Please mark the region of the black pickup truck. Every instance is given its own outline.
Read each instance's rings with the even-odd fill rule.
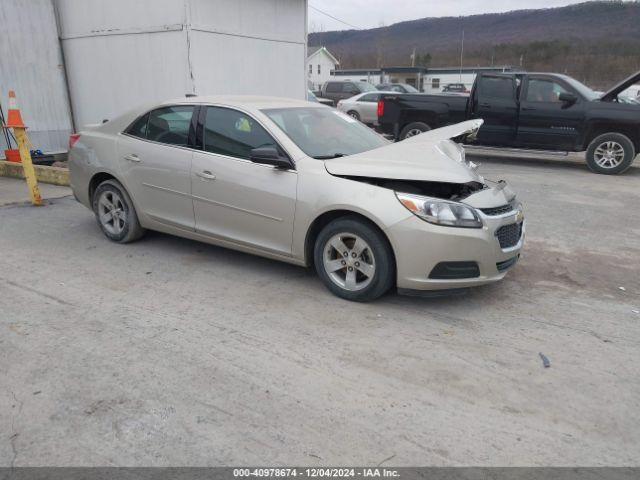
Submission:
[[[478,75],[470,95],[383,94],[378,104],[379,130],[401,140],[428,130],[474,118],[482,118],[485,122],[471,143],[476,145],[552,151],[586,151],[587,164],[593,172],[607,174],[619,174],[629,168],[640,149],[640,105],[618,102],[618,94],[640,80],[640,71],[603,94],[598,94],[578,81],[565,75],[546,73],[483,73]]]

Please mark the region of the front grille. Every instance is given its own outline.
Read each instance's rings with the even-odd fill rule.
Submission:
[[[511,204],[507,204],[502,206],[490,208],[486,208],[480,209],[485,215],[490,216],[496,216],[504,214],[510,212],[514,210],[514,208]]]
[[[522,231],[522,223],[513,223],[515,224],[506,225],[501,227],[497,230],[495,235],[498,239],[501,249],[509,248],[513,247],[518,244],[521,237]]]
[[[498,272],[502,272],[507,270],[516,264],[519,258],[519,255],[517,256],[502,262],[498,262],[496,265]]]

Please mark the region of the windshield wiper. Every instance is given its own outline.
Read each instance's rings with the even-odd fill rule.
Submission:
[[[327,160],[325,159],[332,159],[347,156],[346,154],[340,153],[334,153],[336,154],[328,155],[322,155],[312,157],[315,159]]]

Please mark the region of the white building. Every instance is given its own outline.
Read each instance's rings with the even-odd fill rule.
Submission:
[[[34,146],[45,151],[65,149],[73,121],[77,130],[87,123],[98,123],[142,104],[183,96],[187,94],[256,94],[306,99],[306,82],[307,0],[1,0],[0,5],[0,29],[7,33],[0,44],[0,99],[6,99],[8,89],[16,90],[25,120],[29,124]]]
[[[512,67],[508,66],[484,67],[441,68],[421,67],[402,67],[387,67],[380,69],[364,69],[336,70],[331,74],[338,80],[366,81],[374,85],[382,83],[403,83],[411,85],[423,92],[430,93],[441,93],[448,84],[463,84],[470,92],[478,72],[507,72],[512,71]]]
[[[307,76],[309,87],[314,90],[320,88],[322,84],[330,79],[332,72],[339,67],[339,61],[324,47],[309,47],[309,50],[307,60]]]

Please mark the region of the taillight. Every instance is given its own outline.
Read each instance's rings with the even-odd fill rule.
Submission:
[[[385,100],[381,99],[379,101],[378,99],[377,110],[377,115],[379,118],[383,116],[384,114],[384,101]]]
[[[81,135],[79,134],[71,134],[69,138],[69,144],[68,142],[69,149],[71,149],[79,139]]]

